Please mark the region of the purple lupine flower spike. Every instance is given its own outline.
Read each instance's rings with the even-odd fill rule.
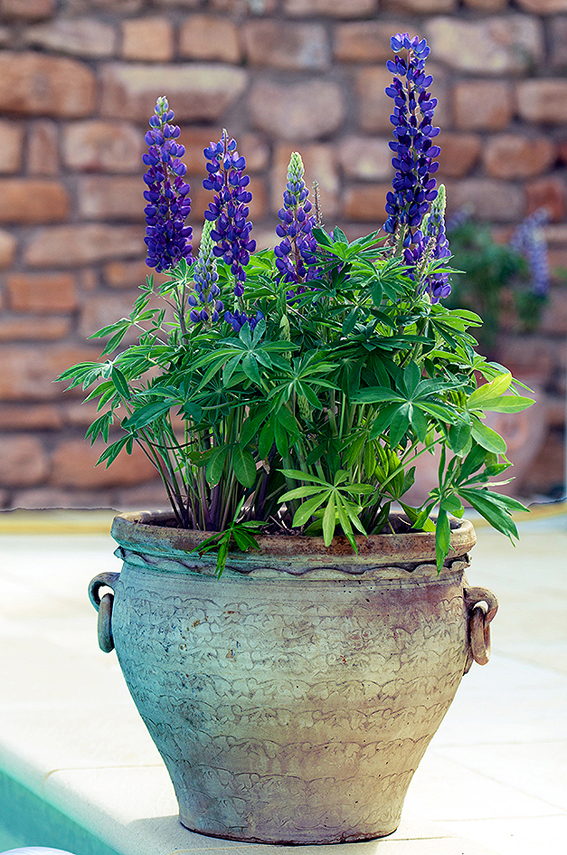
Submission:
[[[239,156],[234,139],[229,139],[225,129],[219,143],[212,143],[204,151],[207,162],[208,178],[203,181],[203,187],[216,193],[204,216],[214,224],[210,237],[217,244],[213,249],[214,255],[229,265],[235,277],[235,295],[242,298],[246,276],[245,267],[248,263],[250,254],[256,247],[256,242],[249,238],[253,223],[246,221],[249,214],[248,204],[253,196],[246,188],[249,183],[250,178],[242,173],[245,167],[245,157]]]
[[[404,250],[404,260],[410,267],[409,274],[412,279],[418,283],[420,291],[429,293],[432,304],[450,295],[449,273],[439,271],[424,276],[424,270],[432,260],[448,259],[451,254],[445,228],[445,215],[446,197],[444,185],[440,185],[437,197],[432,204],[430,212],[426,214],[421,224],[421,228],[414,232],[414,243]]]
[[[436,182],[432,175],[438,168],[438,164],[432,160],[440,154],[440,148],[431,141],[439,132],[439,128],[432,126],[433,113],[438,101],[427,91],[433,78],[425,73],[425,61],[430,51],[426,40],[400,33],[391,38],[392,49],[396,54],[403,50],[408,51],[406,60],[399,56],[387,62],[387,68],[396,75],[391,84],[385,91],[394,101],[394,108],[390,120],[394,127],[395,140],[388,144],[395,153],[392,163],[396,170],[393,182],[393,190],[387,194],[386,210],[388,217],[383,227],[386,232],[397,236],[404,248],[418,242],[421,237],[417,234],[422,218],[437,195]]]
[[[308,198],[308,190],[303,179],[304,168],[300,153],[294,152],[291,156],[288,168],[286,189],[283,195],[284,205],[278,212],[279,222],[276,228],[276,234],[283,239],[275,248],[275,264],[284,282],[300,284],[316,275],[315,264],[317,243],[311,231],[316,224],[315,216],[311,215],[312,205]]]
[[[192,262],[192,248],[191,244],[192,228],[185,223],[191,207],[191,201],[188,195],[190,187],[183,179],[187,167],[179,160],[185,153],[185,147],[176,141],[180,134],[180,127],[170,124],[174,117],[174,112],[170,110],[166,97],[159,97],[153,114],[149,121],[150,129],[144,137],[149,147],[148,152],[143,155],[143,161],[148,167],[144,180],[148,188],[143,194],[148,204],[145,208],[146,227],[147,265],[161,272],[174,267],[182,257]]]

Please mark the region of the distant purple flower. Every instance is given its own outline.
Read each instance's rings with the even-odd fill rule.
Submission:
[[[549,211],[544,208],[539,208],[523,220],[514,232],[510,241],[510,245],[525,257],[530,269],[532,291],[538,296],[544,297],[548,293],[550,284],[550,273],[546,239],[542,228],[549,220]]]
[[[393,113],[390,117],[395,140],[388,144],[395,153],[392,163],[396,170],[392,184],[394,189],[387,194],[386,210],[388,217],[383,227],[390,234],[400,234],[403,246],[407,247],[420,238],[416,234],[423,217],[429,209],[429,204],[437,197],[436,182],[431,176],[438,168],[438,164],[431,161],[440,154],[440,148],[431,141],[439,132],[439,128],[431,126],[436,101],[427,90],[432,81],[432,76],[424,74],[425,62],[430,50],[425,39],[411,38],[406,33],[394,35],[390,40],[393,52],[408,51],[406,60],[399,56],[387,62],[387,68],[396,75],[391,84],[385,91],[394,101]]]
[[[216,323],[219,319],[219,314],[224,308],[223,302],[218,299],[221,293],[218,284],[218,274],[216,268],[216,262],[213,252],[214,248],[210,235],[213,223],[205,220],[198,257],[193,270],[193,278],[195,286],[195,293],[189,296],[188,301],[191,308],[189,317],[193,323],[206,322],[210,321]]]
[[[166,97],[159,97],[157,101],[154,114],[149,120],[150,128],[144,138],[149,147],[148,152],[143,155],[143,162],[149,167],[143,178],[148,188],[143,194],[148,204],[145,208],[146,225],[147,265],[161,272],[174,267],[182,258],[192,261],[192,248],[191,244],[192,228],[184,224],[192,206],[188,195],[190,187],[183,179],[187,169],[180,159],[185,153],[185,147],[176,141],[180,133],[180,127],[170,124],[174,117],[174,112],[170,110]]]
[[[312,205],[308,198],[308,192],[303,178],[304,172],[303,162],[299,153],[294,152],[291,156],[288,168],[286,189],[283,194],[284,206],[278,212],[279,222],[276,228],[277,235],[284,239],[275,248],[275,264],[284,282],[299,284],[315,276],[316,272],[315,267],[317,243],[312,233],[315,222],[315,216],[311,215]]]
[[[222,258],[230,268],[235,277],[235,295],[240,298],[243,294],[246,277],[245,267],[248,263],[250,254],[256,247],[255,241],[249,238],[252,225],[246,218],[249,214],[248,204],[252,198],[252,194],[245,189],[249,183],[250,178],[242,173],[245,166],[245,157],[239,156],[234,139],[229,139],[225,129],[220,140],[204,149],[209,177],[203,181],[203,187],[208,190],[213,190],[217,193],[204,214],[205,218],[214,224],[211,233],[211,239],[217,243],[212,252],[218,258]]]

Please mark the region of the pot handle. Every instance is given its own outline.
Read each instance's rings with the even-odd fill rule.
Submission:
[[[99,574],[93,578],[89,584],[89,597],[94,607],[98,613],[98,640],[100,649],[104,652],[111,652],[114,648],[114,643],[111,624],[114,595],[114,588],[120,576],[120,573],[111,573],[108,572]],[[100,598],[100,588],[108,587],[112,589],[112,593],[108,592],[104,594]]]
[[[498,600],[491,590],[481,587],[465,587],[464,592],[464,600],[468,616],[467,639],[467,658],[464,671],[465,674],[470,670],[473,660],[482,665],[487,664],[490,657],[490,623],[496,615],[498,608]]]

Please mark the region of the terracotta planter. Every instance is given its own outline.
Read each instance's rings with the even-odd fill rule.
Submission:
[[[328,549],[318,537],[260,537],[261,552],[231,554],[222,580],[214,577],[214,557],[189,552],[206,534],[164,527],[164,515],[141,514],[117,516],[111,529],[124,562],[121,574],[101,574],[91,582],[91,597],[99,612],[100,644],[106,651],[115,647],[129,690],[169,770],[179,803],[180,820],[189,830],[237,840],[301,844],[355,841],[387,835],[397,828],[407,787],[422,755],[440,723],[472,658],[487,662],[488,625],[498,606],[489,590],[467,588],[464,573],[476,535],[470,522],[459,523],[452,537],[453,553],[439,577],[434,565],[434,535],[419,533],[361,538],[357,557],[344,538],[336,538]],[[105,585],[115,590],[101,597]]]

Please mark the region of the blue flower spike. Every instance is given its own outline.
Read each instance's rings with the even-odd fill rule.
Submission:
[[[235,278],[234,294],[239,298],[243,297],[246,277],[245,268],[249,261],[250,253],[256,249],[256,242],[250,238],[252,223],[247,220],[252,194],[246,189],[250,180],[243,172],[246,164],[244,157],[238,154],[235,140],[230,138],[224,129],[220,140],[204,149],[204,155],[208,161],[207,165],[208,177],[202,182],[205,189],[215,191],[215,195],[204,215],[206,219],[214,224],[210,234],[212,241],[216,244],[213,249],[214,257],[221,258],[229,266]]]
[[[144,135],[149,151],[143,155],[143,162],[149,168],[143,177],[147,187],[143,197],[148,203],[144,210],[146,221],[146,237],[147,253],[146,264],[160,272],[169,270],[183,258],[192,262],[192,228],[186,225],[186,220],[191,208],[191,201],[189,197],[190,185],[184,181],[186,167],[180,159],[185,153],[185,147],[177,141],[180,134],[180,127],[171,124],[175,113],[170,109],[166,97],[158,97],[153,116],[149,119],[150,130]]]
[[[437,196],[436,182],[432,175],[438,170],[438,163],[433,160],[440,154],[441,148],[432,141],[439,133],[439,128],[432,125],[433,116],[437,101],[428,91],[433,78],[425,73],[425,61],[430,52],[426,40],[400,33],[391,37],[391,46],[394,53],[405,52],[406,58],[396,55],[395,59],[387,62],[387,68],[395,75],[391,85],[385,89],[386,93],[394,102],[393,114],[389,117],[393,127],[394,140],[389,144],[395,155],[391,160],[396,171],[393,181],[393,190],[387,194],[386,212],[388,217],[383,227],[386,232],[395,236],[399,248],[406,248],[420,239],[418,232],[422,219]]]
[[[218,276],[213,242],[210,235],[214,224],[210,221],[206,220],[203,227],[198,257],[194,267],[193,276],[195,287],[195,293],[189,296],[188,301],[191,307],[189,318],[194,323],[217,323],[224,306],[219,298],[221,293],[218,284]]]
[[[316,259],[315,254],[317,246],[312,230],[316,223],[315,216],[311,214],[312,205],[308,198],[308,190],[304,181],[304,167],[300,153],[292,152],[288,168],[286,189],[283,195],[284,205],[278,212],[279,222],[276,228],[276,233],[282,240],[275,248],[275,263],[283,281],[300,285],[316,275],[315,263]]]

